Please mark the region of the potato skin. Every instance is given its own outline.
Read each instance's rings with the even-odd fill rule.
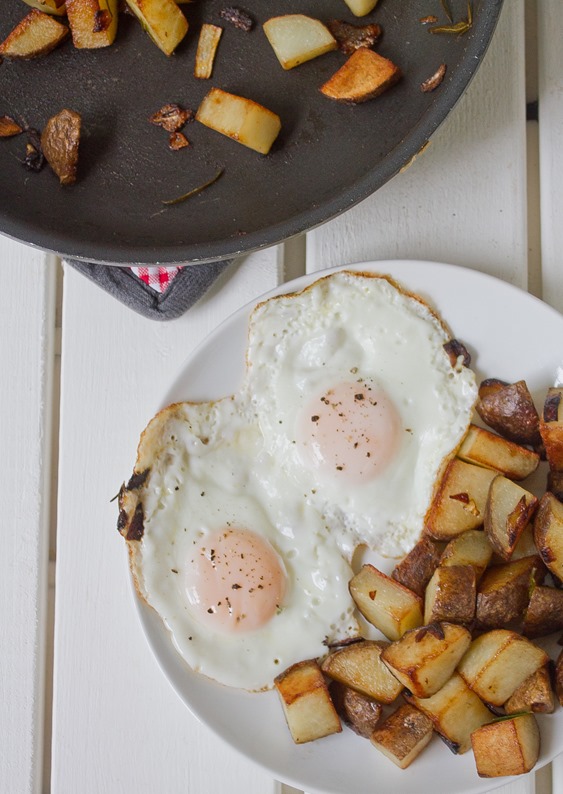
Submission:
[[[479,396],[476,406],[476,411],[485,423],[506,438],[518,444],[537,446],[541,444],[539,416],[525,381],[519,381],[513,384],[508,384],[496,379],[489,379],[482,382],[479,388]]]
[[[391,574],[391,577],[423,598],[426,587],[440,561],[443,545],[431,539],[427,536],[423,536],[401,562],[397,564]]]
[[[64,109],[47,121],[41,137],[41,146],[48,163],[59,178],[61,185],[69,185],[76,183],[78,163],[78,155],[81,127],[81,115],[72,110]]]
[[[329,687],[329,692],[336,710],[341,719],[357,734],[365,738],[370,738],[381,717],[382,711],[382,705],[373,699],[337,681],[332,681]]]

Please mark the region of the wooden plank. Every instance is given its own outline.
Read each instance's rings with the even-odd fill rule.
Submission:
[[[3,385],[0,391],[0,447],[3,456],[2,485],[4,521],[0,562],[0,623],[2,627],[2,652],[0,656],[0,732],[2,747],[0,754],[0,789],[13,794],[39,792],[42,786],[44,683],[47,575],[51,422],[51,392],[53,361],[55,262],[48,256],[0,236],[0,265],[4,287],[0,294],[0,367]]]
[[[524,26],[524,0],[505,3],[495,35],[482,65],[466,93],[426,149],[407,170],[397,176],[372,196],[330,224],[321,227],[307,236],[309,271],[334,265],[369,260],[405,258],[448,262],[487,272],[523,287],[527,285],[526,198],[526,174]]]
[[[116,531],[116,505],[109,502],[132,467],[138,435],[154,412],[185,357],[226,315],[279,282],[276,249],[250,256],[229,271],[193,309],[173,323],[156,323],[136,315],[72,270],[65,271],[63,321],[59,495],[55,630],[55,659],[52,785],[53,794],[79,791],[83,794],[122,791],[151,791],[250,794],[273,794],[280,789],[268,774],[227,747],[191,716],[156,666],[142,633],[132,602],[123,541]]]

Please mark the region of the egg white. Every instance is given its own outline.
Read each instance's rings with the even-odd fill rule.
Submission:
[[[453,367],[443,347],[451,336],[437,316],[419,299],[409,295],[385,277],[342,271],[323,278],[299,293],[273,298],[258,306],[251,317],[247,355],[246,400],[254,407],[266,448],[287,474],[303,487],[307,504],[316,507],[343,554],[350,560],[357,545],[364,544],[386,556],[398,557],[411,549],[423,528],[423,519],[444,460],[457,448],[468,426],[477,391],[473,372],[459,363]],[[367,383],[382,387],[400,414],[402,429],[398,453],[380,476],[355,486],[337,475],[326,477],[307,464],[300,449],[299,420],[311,397],[346,379],[357,381],[359,389]]]
[[[271,687],[275,676],[297,660],[322,656],[327,652],[326,641],[357,635],[358,628],[348,590],[351,569],[327,537],[323,521],[291,479],[287,478],[264,448],[257,424],[249,417],[248,406],[233,398],[210,404],[177,404],[156,417],[158,429],[147,428],[141,455],[150,472],[142,488],[141,497],[144,515],[142,539],[135,541],[132,566],[140,594],[156,610],[172,633],[175,647],[194,670],[227,685],[255,691]],[[265,626],[246,633],[226,634],[201,624],[186,596],[186,576],[195,545],[213,533],[230,526],[248,529],[264,537],[278,553],[287,574],[287,591],[279,610]]]

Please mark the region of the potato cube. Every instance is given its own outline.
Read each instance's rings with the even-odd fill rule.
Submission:
[[[361,47],[353,52],[348,59],[333,76],[321,86],[320,91],[330,99],[354,104],[364,102],[377,97],[397,82],[402,76],[401,70],[391,61],[383,57],[369,48]]]
[[[355,15],[359,17],[364,16],[371,12],[377,4],[378,0],[345,0],[346,4],[352,12]]]
[[[538,499],[531,493],[502,475],[498,475],[491,483],[484,516],[484,529],[495,552],[504,560],[509,560],[524,529],[531,519],[537,508]]]
[[[29,59],[48,54],[69,35],[69,28],[38,9],[33,9],[17,25],[0,45],[0,56],[5,58],[22,59]]]
[[[471,746],[471,733],[493,718],[491,713],[476,694],[472,691],[458,674],[454,673],[447,683],[436,693],[428,698],[419,698],[413,695],[405,694],[405,699],[421,711],[432,720],[435,729],[444,740],[452,752],[462,754],[469,750]]]
[[[376,727],[371,736],[372,744],[394,763],[402,769],[406,769],[430,741],[433,731],[433,723],[427,716],[410,704],[405,704],[400,707],[385,720],[380,726]]]
[[[118,22],[118,0],[67,0],[66,5],[68,19],[72,35],[73,43],[76,48],[85,48],[90,49],[106,47],[112,44],[116,37]]]
[[[402,690],[402,686],[395,676],[390,673],[388,668],[381,659],[381,654],[389,643],[364,640],[340,648],[326,657],[321,666],[323,672],[331,678],[349,686],[370,697],[374,698],[383,703],[392,703]]]
[[[505,710],[507,714],[512,714],[519,713],[523,711],[530,711],[534,713],[552,713],[555,708],[555,701],[550,679],[549,668],[546,666],[540,668],[522,683],[504,705]]]
[[[479,398],[475,406],[478,414],[486,424],[506,438],[518,444],[537,446],[541,441],[539,429],[539,417],[529,390],[524,380],[510,385],[497,379],[489,379],[482,382],[479,388]]]
[[[528,605],[531,590],[538,582],[543,581],[545,570],[540,558],[536,555],[489,568],[485,573],[478,587],[476,613],[476,624],[479,629],[503,628],[510,622],[521,618]]]
[[[482,727],[473,732],[471,738],[478,774],[482,777],[492,777],[509,776],[527,773],[532,769],[538,760],[540,748],[540,735],[537,723],[533,714],[523,714],[507,718],[501,718]]]
[[[444,545],[431,540],[428,536],[423,536],[401,562],[396,565],[391,575],[394,579],[418,595],[423,597],[428,583],[440,561]]]
[[[279,116],[254,101],[226,92],[213,87],[201,103],[196,115],[197,121],[214,130],[262,154],[268,153],[281,128],[281,122]]]
[[[546,456],[552,471],[559,472],[563,472],[563,387],[549,388],[545,401],[542,418],[540,420],[540,432],[545,449]]]
[[[306,660],[293,665],[275,679],[275,686],[280,697],[287,723],[294,741],[298,744],[312,741],[342,730],[340,720],[332,702],[323,674],[316,660]]]
[[[196,54],[194,72],[194,76],[199,79],[208,79],[211,77],[217,49],[222,35],[223,29],[220,27],[212,24],[204,23],[201,28]]]
[[[483,530],[468,530],[449,541],[440,560],[440,566],[470,565],[475,569],[476,579],[480,579],[491,560],[493,553],[492,546]]]
[[[131,10],[138,18],[143,28],[154,42],[165,55],[170,56],[185,36],[189,27],[185,16],[173,0],[126,0],[127,4]]]
[[[540,458],[539,454],[475,425],[471,425],[457,453],[459,459],[495,470],[514,480],[521,480],[528,476],[536,470],[539,464]]]
[[[398,680],[417,697],[425,698],[434,694],[448,681],[471,642],[471,633],[462,626],[448,623],[438,623],[407,631],[401,639],[393,643],[383,650],[381,658]]]
[[[263,26],[264,32],[279,62],[284,69],[288,70],[337,48],[337,41],[325,25],[317,19],[312,18],[303,14],[288,14],[268,19]]]
[[[422,600],[414,593],[399,583],[387,576],[370,564],[366,564],[361,569],[351,580],[349,586],[351,595],[359,610],[365,618],[391,640],[398,640],[407,630],[421,625],[423,621],[422,614]]]
[[[510,559],[513,561],[526,557],[538,555],[538,552],[534,537],[533,528],[533,523],[530,522],[523,531],[513,551]],[[493,563],[501,563],[502,559],[497,555],[493,555]]]
[[[476,579],[474,566],[469,565],[452,565],[437,568],[426,589],[424,611],[424,624],[442,621],[467,625],[472,623],[475,615],[476,599]]]
[[[559,580],[563,580],[563,504],[557,500],[553,494],[547,492],[542,497],[534,521],[533,529],[535,542],[540,556],[547,567]]]
[[[533,673],[548,662],[548,656],[543,650],[515,632],[503,629],[496,629],[482,635],[473,641],[458,666],[458,671],[470,688],[485,701],[497,706],[503,705],[520,685]]]
[[[524,617],[523,633],[527,637],[532,639],[538,637],[545,636],[563,629],[563,590],[550,587],[538,586],[533,589]]]
[[[53,15],[61,16],[66,13],[65,0],[23,0],[27,5],[44,12],[45,13]]]
[[[382,705],[375,700],[337,681],[332,681],[329,686],[329,692],[337,712],[342,720],[359,735],[365,738],[370,738],[381,717]]]
[[[425,532],[434,539],[447,541],[465,531],[478,528],[483,524],[486,504],[491,483],[497,475],[495,471],[461,461],[455,457],[447,467],[425,518]]]

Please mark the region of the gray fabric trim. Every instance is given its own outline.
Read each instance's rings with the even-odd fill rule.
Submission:
[[[69,265],[95,283],[111,295],[136,312],[151,319],[162,321],[174,319],[180,316],[192,306],[207,290],[233,260],[229,259],[205,264],[188,264],[178,272],[165,292],[161,294],[152,289],[131,272],[128,267],[110,266],[74,260],[67,260]]]

